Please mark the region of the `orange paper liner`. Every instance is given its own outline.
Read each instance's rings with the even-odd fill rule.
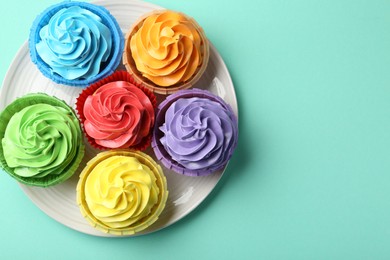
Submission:
[[[76,100],[76,109],[80,119],[84,134],[91,145],[95,148],[101,150],[106,150],[112,148],[105,147],[100,145],[96,143],[95,139],[89,136],[86,132],[84,128],[84,123],[86,119],[83,110],[84,104],[88,96],[92,95],[102,86],[111,82],[120,81],[125,81],[130,83],[139,88],[147,95],[150,100],[155,110],[157,106],[157,101],[156,97],[152,91],[145,87],[140,83],[136,82],[132,76],[128,72],[121,70],[115,72],[111,75],[91,85],[82,91],[79,96]],[[150,146],[152,137],[152,131],[153,127],[151,127],[149,135],[143,138],[139,144],[132,146],[119,148],[117,149],[131,148],[131,149],[144,151],[148,147]]]
[[[152,91],[159,94],[166,95],[171,94],[179,90],[191,88],[200,78],[206,70],[208,64],[210,53],[209,42],[201,26],[192,18],[183,13],[180,13],[190,21],[196,28],[202,40],[201,51],[203,55],[203,59],[202,63],[195,72],[193,76],[189,80],[185,82],[181,82],[168,87],[160,86],[154,83],[142,75],[138,70],[134,61],[132,57],[130,46],[130,42],[131,38],[142,26],[145,19],[149,16],[161,13],[167,10],[154,10],[154,11],[147,13],[139,18],[132,26],[128,32],[125,37],[125,44],[124,51],[122,59],[125,67],[128,72],[133,76],[135,81],[143,84]]]

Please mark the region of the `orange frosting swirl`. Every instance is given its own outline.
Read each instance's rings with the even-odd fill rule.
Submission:
[[[132,37],[130,41],[130,45],[131,53],[138,71],[155,84],[160,86],[167,87],[180,83],[188,81],[196,72],[198,67],[202,64],[203,60],[201,48],[204,40],[200,32],[201,28],[192,20],[186,17],[184,14],[168,10],[159,13],[155,13],[147,17],[140,28]]]

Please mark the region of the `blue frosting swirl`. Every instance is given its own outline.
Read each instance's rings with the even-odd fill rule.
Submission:
[[[101,18],[90,11],[77,6],[68,7],[60,10],[52,16],[48,24],[43,27],[39,33],[41,39],[36,45],[36,49],[38,54],[43,61],[51,67],[53,73],[57,73],[64,78],[69,80],[80,79],[86,79],[97,75],[101,69],[101,64],[107,61],[110,56],[112,45],[111,33],[108,27],[104,25]]]

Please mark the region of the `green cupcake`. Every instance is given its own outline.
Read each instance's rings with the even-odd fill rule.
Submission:
[[[0,151],[0,166],[11,176],[23,184],[35,186],[46,187],[60,183],[71,177],[77,169],[84,155],[85,149],[83,142],[80,124],[74,111],[63,101],[45,94],[36,93],[38,94],[29,94],[17,99],[5,108],[5,109],[0,115],[0,138],[1,142]]]

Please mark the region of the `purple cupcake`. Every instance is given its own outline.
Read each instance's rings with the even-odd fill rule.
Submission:
[[[190,176],[202,176],[210,174],[223,168],[230,159],[237,144],[238,136],[238,123],[237,118],[231,108],[224,100],[208,91],[197,89],[192,89],[188,90],[181,90],[167,97],[158,107],[156,119],[156,123],[153,134],[152,146],[157,158],[167,167],[178,173]]]

